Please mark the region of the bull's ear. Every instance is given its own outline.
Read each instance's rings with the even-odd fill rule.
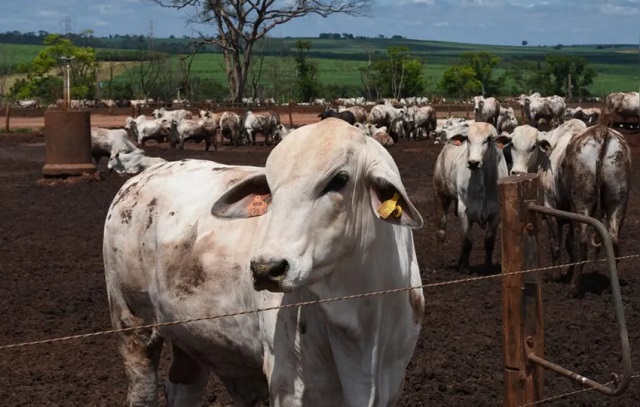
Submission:
[[[247,174],[238,182],[221,195],[214,204],[211,211],[212,215],[223,218],[244,218],[260,216],[266,213],[271,202],[271,195],[264,171],[260,172],[254,172]]]
[[[546,153],[549,154],[551,149],[551,145],[548,140],[544,139],[538,139],[537,143],[541,150]]]
[[[457,134],[447,139],[448,143],[458,146],[460,146],[464,144],[467,140],[467,136],[465,136],[461,134]]]
[[[499,149],[503,149],[508,146],[511,142],[511,138],[512,137],[507,134],[502,134],[494,138],[496,145]]]
[[[378,161],[369,168],[367,175],[367,184],[369,188],[371,205],[374,215],[378,218],[383,221],[402,226],[413,228],[421,228],[423,225],[423,220],[420,214],[409,199],[399,176],[396,171],[392,170],[390,165],[386,162]]]

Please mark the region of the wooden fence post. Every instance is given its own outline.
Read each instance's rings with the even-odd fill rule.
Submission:
[[[465,117],[468,121],[469,117],[469,104],[467,103],[465,103]]]
[[[10,104],[8,104],[6,105],[5,114],[5,129],[7,133],[10,132],[10,122],[11,108]]]
[[[293,128],[292,111],[292,104],[293,103],[289,102],[288,107],[288,112],[290,125],[289,127],[290,129]]]
[[[504,402],[504,407],[515,407],[541,400],[543,391],[543,368],[528,362],[527,354],[533,353],[543,358],[544,333],[540,277],[537,272],[514,274],[509,273],[536,268],[540,265],[538,245],[538,216],[533,212],[526,209],[529,202],[541,204],[542,200],[539,176],[535,173],[503,178],[498,183],[500,191],[501,207],[502,272],[507,275],[502,277],[503,319]]]
[[[448,106],[448,116],[447,116],[448,118],[451,117],[452,109],[451,107],[451,103],[449,103]]]

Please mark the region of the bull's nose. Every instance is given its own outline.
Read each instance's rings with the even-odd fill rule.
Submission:
[[[517,170],[511,170],[511,175],[519,175],[524,173],[523,171]]]
[[[479,168],[480,162],[480,161],[473,160],[469,160],[468,163],[468,168],[472,169],[476,169]]]
[[[250,267],[252,274],[255,287],[266,286],[277,284],[286,277],[286,275],[289,269],[289,263],[285,260],[280,260],[278,261],[271,261],[267,262],[261,261],[253,261],[250,263]]]

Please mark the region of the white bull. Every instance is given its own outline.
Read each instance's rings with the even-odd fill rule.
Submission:
[[[91,149],[92,157],[97,165],[103,156],[110,158],[115,154],[119,152],[128,152],[136,150],[137,148],[130,140],[126,130],[122,129],[91,128]]]
[[[469,257],[472,247],[472,225],[477,222],[484,231],[485,266],[489,272],[492,267],[492,258],[497,228],[500,222],[500,210],[497,181],[501,178],[507,176],[507,166],[501,150],[495,141],[499,135],[491,124],[479,122],[473,122],[468,125],[468,131],[466,135],[459,133],[451,135],[437,158],[433,178],[436,218],[439,223],[436,235],[439,265],[443,265],[444,243],[446,232],[448,210],[452,202],[462,226],[463,241],[457,267],[460,273],[469,268]]]
[[[501,108],[499,101],[495,97],[486,98],[486,99],[482,96],[475,96],[473,100],[474,104],[474,118],[476,122],[484,122],[489,123],[497,127],[498,118],[500,114]]]
[[[616,115],[620,115],[623,121],[625,122],[630,118],[634,117],[640,119],[640,92],[615,92],[607,95],[605,100],[609,113]]]
[[[120,328],[318,300],[353,294],[421,285],[411,228],[423,226],[422,218],[409,200],[393,159],[378,143],[341,120],[331,118],[296,130],[273,149],[264,168],[231,166],[200,160],[186,160],[157,165],[125,183],[111,204],[105,222],[103,251],[108,295],[113,327]],[[421,290],[407,290],[392,294],[288,308],[121,333],[120,346],[129,383],[128,402],[130,406],[157,404],[157,368],[163,340],[171,341],[174,356],[167,380],[168,406],[199,406],[210,372],[217,374],[238,406],[254,406],[268,398],[272,407],[358,406],[393,406],[398,403],[407,367],[416,344],[424,312],[424,298]]]
[[[193,117],[192,112],[184,109],[174,110],[166,110],[163,106],[162,108],[156,109],[152,112],[153,118],[158,119],[163,118],[170,122],[171,120],[175,119],[179,121],[185,119],[192,119]]]
[[[135,148],[135,150],[127,152],[118,152],[111,156],[108,163],[108,168],[110,171],[114,171],[120,174],[137,174],[154,165],[157,164],[166,162],[166,160],[160,157],[152,157],[146,156],[144,150]]]

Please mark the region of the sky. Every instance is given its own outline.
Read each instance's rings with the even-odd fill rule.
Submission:
[[[277,27],[271,32],[272,36],[316,37],[323,32],[335,32],[374,37],[380,34],[387,36],[398,35],[413,39],[508,45],[518,45],[524,40],[533,45],[620,43],[638,44],[640,37],[640,0],[374,0],[369,16],[359,17],[336,15],[325,18],[317,16],[307,16]],[[32,31],[65,32],[65,17],[70,17],[72,32],[79,32],[85,29],[93,29],[97,37],[112,34],[148,34],[152,20],[154,37],[183,36],[196,36],[198,30],[212,34],[212,28],[188,25],[189,10],[178,11],[161,7],[148,0],[0,0],[0,32],[17,30],[23,32]]]

